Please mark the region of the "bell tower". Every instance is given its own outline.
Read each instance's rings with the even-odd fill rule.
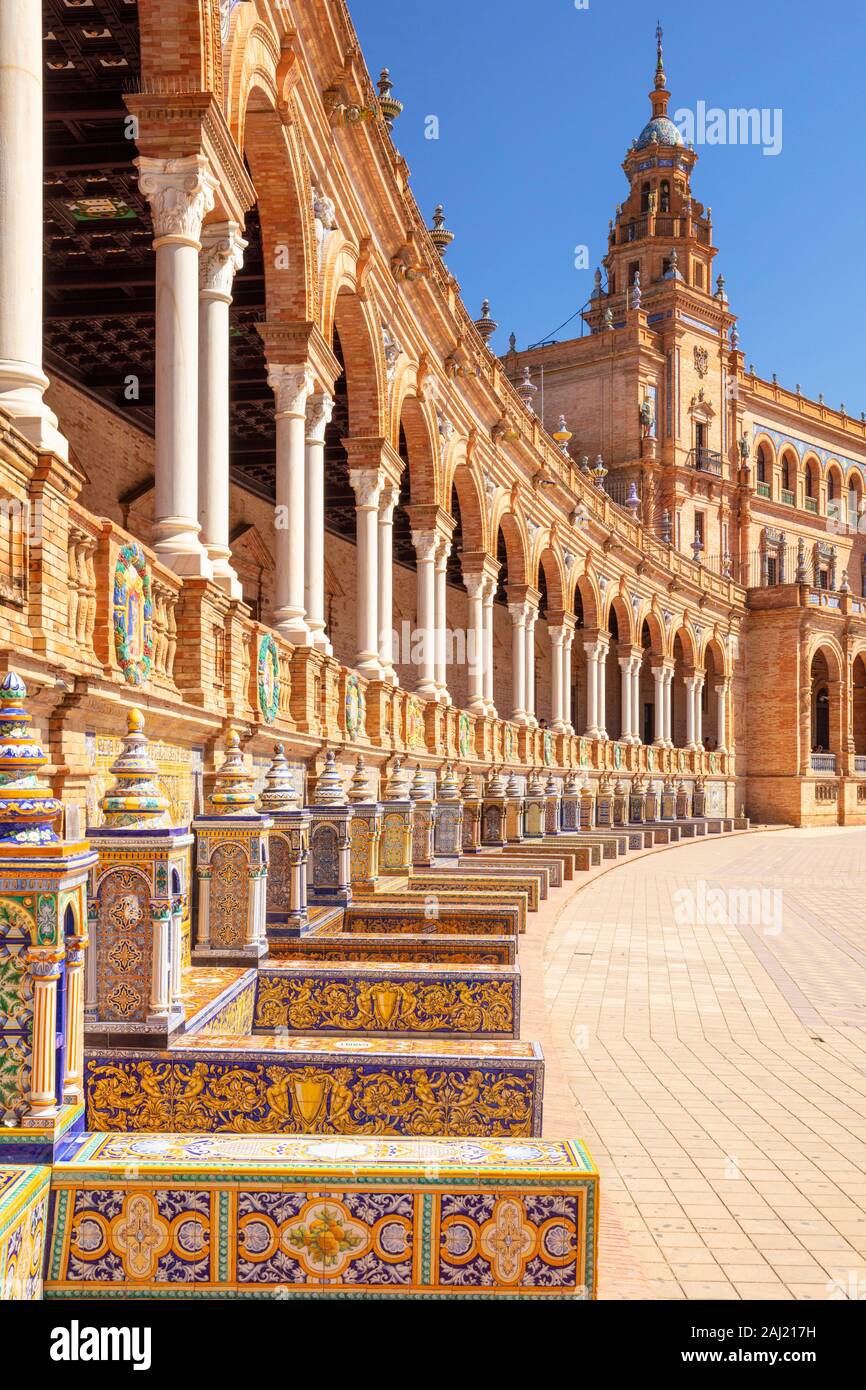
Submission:
[[[629,193],[609,227],[608,250],[603,262],[608,275],[608,300],[620,300],[619,311],[640,306],[674,281],[710,297],[712,263],[717,251],[712,245],[710,211],[691,196],[690,177],[698,157],[668,114],[669,94],[663,60],[661,25],[657,26],[657,59],[653,88],[650,93],[651,117],[631,146],[622,166],[629,183]],[[601,275],[597,272],[592,304],[585,317],[596,330],[606,307],[601,287]],[[616,303],[609,305],[617,313]]]

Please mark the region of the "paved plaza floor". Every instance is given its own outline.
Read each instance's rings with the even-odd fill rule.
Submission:
[[[866,1298],[866,829],[768,831],[683,844],[601,872],[571,896],[556,892],[520,943],[525,984],[522,1036],[541,1038],[548,1060],[544,1132],[573,1133],[587,1142],[601,1172],[600,1295],[604,1298]]]

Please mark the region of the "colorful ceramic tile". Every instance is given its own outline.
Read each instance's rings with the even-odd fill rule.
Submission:
[[[49,1166],[0,1166],[0,1301],[39,1301],[42,1297],[42,1269],[50,1175]]]
[[[305,960],[398,961],[427,961],[444,964],[510,964],[516,960],[516,940],[514,936],[477,936],[401,934],[346,934],[334,936],[317,936],[279,946],[272,945],[270,958],[285,963],[293,959]]]
[[[522,1137],[540,1134],[543,1076],[541,1047],[531,1042],[352,1038],[311,1036],[222,1038],[191,1036],[171,1052],[88,1053],[84,1073],[89,1128],[112,1131],[161,1130],[210,1132],[446,1135],[451,1134]]]
[[[597,1174],[585,1149],[578,1142],[531,1140],[328,1138],[152,1133],[87,1136],[74,1158],[54,1167],[54,1218],[45,1297],[192,1297],[263,1298],[388,1296],[593,1298],[596,1286]]]
[[[268,1031],[421,1035],[425,1036],[518,1037],[520,976],[516,966],[480,965],[462,969],[427,962],[413,966],[344,962],[331,965],[295,965],[261,969],[258,978],[254,1022],[255,1032]]]

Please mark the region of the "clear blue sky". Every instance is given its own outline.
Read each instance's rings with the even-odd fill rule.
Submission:
[[[457,234],[447,259],[474,314],[486,294],[500,329],[490,344],[501,353],[512,329],[523,347],[548,335],[588,298],[593,271],[574,269],[574,246],[587,244],[593,267],[604,253],[607,223],[628,188],[620,163],[647,119],[654,68],[656,16],[661,17],[671,107],[782,108],[782,149],[774,158],[752,145],[699,146],[692,193],[713,210],[716,270],[725,274],[731,307],[740,317],[741,348],[760,373],[817,396],[857,414],[866,408],[866,182],[862,168],[866,143],[866,12],[855,3],[755,0],[706,5],[667,0],[657,10],[632,0],[590,0],[586,10],[570,0],[473,0],[348,0],[373,79],[386,64],[405,108],[394,129],[396,144],[410,164],[412,189],[429,223],[435,203],[444,203],[447,225]],[[439,117],[439,140],[425,139],[425,117]]]

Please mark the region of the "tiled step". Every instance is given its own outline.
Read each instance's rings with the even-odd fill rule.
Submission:
[[[346,934],[336,936],[313,938],[273,946],[266,962],[299,959],[307,961],[350,960],[360,961],[373,960],[403,962],[412,961],[464,965],[479,963],[492,964],[512,964],[516,959],[516,936],[433,934],[392,933],[388,934]]]
[[[256,1034],[278,1030],[299,1033],[433,1037],[519,1038],[520,974],[516,965],[453,966],[429,963],[407,964],[346,962],[269,965],[259,970],[253,1026]]]
[[[528,911],[538,911],[540,896],[538,879],[529,874],[521,876],[504,868],[496,873],[489,866],[485,874],[474,871],[465,872],[457,869],[424,870],[410,876],[409,887],[411,891],[425,893],[429,891],[439,892],[442,888],[453,893],[476,894],[488,892],[499,894],[522,894],[526,896]]]
[[[202,1032],[249,1033],[252,1024],[256,971],[254,967],[231,967],[195,964],[183,972],[181,996],[185,1018],[173,1030],[172,1037]],[[117,1022],[107,1025],[85,1019],[85,1039],[89,1046],[166,1046],[166,1026],[161,1027],[155,1038],[146,1024],[126,1024]]]
[[[554,858],[544,862],[539,860],[534,863],[528,858],[512,854],[510,845],[505,851],[492,850],[477,856],[461,856],[456,865],[461,871],[489,872],[487,866],[491,864],[539,876],[540,896],[543,899],[547,897],[551,888],[561,886],[562,875],[560,866]]]
[[[143,1133],[86,1135],[75,1156],[55,1167],[46,1292],[48,1299],[205,1298],[285,1299],[387,1297],[587,1299],[595,1297],[599,1177],[585,1148],[574,1141],[427,1137],[423,1139]],[[114,1222],[122,1229],[148,1232],[148,1240],[107,1242],[103,1232]]]
[[[540,1045],[533,1042],[312,1037],[189,1038],[170,1052],[85,1052],[86,1123],[89,1129],[256,1133],[399,1134],[421,1138],[439,1134],[491,1137],[527,1137],[541,1134],[543,1061]]]
[[[500,935],[517,934],[525,922],[525,904],[514,900],[504,902],[495,900],[495,895],[488,895],[489,901],[473,901],[471,907],[467,905],[465,895],[453,902],[445,893],[438,893],[435,905],[430,905],[425,913],[424,898],[419,896],[410,906],[405,899],[391,901],[377,894],[349,905],[345,911],[342,934],[400,932],[418,935],[427,931],[461,935]]]

